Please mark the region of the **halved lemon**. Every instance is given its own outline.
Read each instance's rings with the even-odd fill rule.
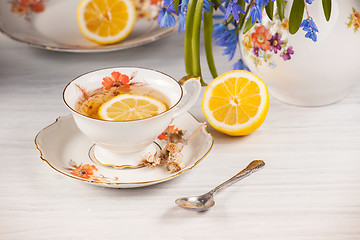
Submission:
[[[142,95],[128,94],[121,94],[109,100],[101,105],[99,109],[99,117],[104,120],[121,121],[126,121],[142,119],[154,116],[159,114],[167,110],[167,108],[165,104],[157,99]]]
[[[118,42],[127,37],[133,29],[136,18],[136,12],[134,4],[132,0],[82,0],[78,6],[77,13],[77,21],[80,29],[83,35],[90,40],[102,44],[109,44]]]
[[[219,131],[232,136],[246,135],[252,132],[262,125],[265,119],[269,108],[269,97],[267,88],[264,82],[257,76],[249,72],[241,70],[235,70],[223,74],[214,79],[207,87],[204,94],[202,102],[202,109],[205,116],[210,124]]]

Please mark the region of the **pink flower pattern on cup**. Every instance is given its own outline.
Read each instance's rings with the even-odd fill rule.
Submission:
[[[284,61],[291,60],[294,50],[292,46],[288,46],[288,40],[285,36],[284,31],[288,31],[288,19],[284,19],[280,25],[282,30],[279,30],[274,33],[271,32],[271,27],[267,27],[262,24],[260,24],[244,35],[243,38],[242,44],[244,48],[244,54],[250,55],[251,61],[252,59],[256,67],[264,63],[268,63],[270,67],[276,67],[276,64],[273,58],[275,55],[279,54]]]

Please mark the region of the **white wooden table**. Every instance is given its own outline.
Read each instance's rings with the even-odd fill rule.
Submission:
[[[159,70],[178,78],[184,75],[183,54],[183,36],[175,33],[159,41],[129,50],[94,54],[78,54],[54,52],[36,49],[0,36],[0,239],[48,239],[206,239],[220,239],[313,240],[360,240],[360,85],[355,86],[347,98],[336,104],[319,108],[304,108],[287,105],[272,98],[268,116],[264,124],[254,133],[245,137],[230,137],[217,132],[209,126],[208,130],[215,137],[215,145],[205,160],[191,171],[173,180],[148,187],[135,189],[112,189],[94,186],[62,176],[41,161],[34,144],[35,135],[44,127],[53,122],[57,117],[69,114],[62,101],[62,91],[65,85],[76,76],[94,69],[113,66],[141,66]],[[232,176],[254,159],[262,159],[267,163],[264,169],[224,190],[216,196],[216,206],[206,213],[187,211],[178,207],[173,201],[178,197],[203,193]],[[220,73],[229,70],[230,66],[221,56],[221,49],[216,49],[215,53]],[[201,111],[200,99],[190,112],[200,121],[206,121]],[[212,77],[206,69],[203,75],[208,83]]]

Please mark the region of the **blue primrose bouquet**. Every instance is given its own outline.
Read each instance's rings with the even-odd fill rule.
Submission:
[[[201,25],[203,22],[203,34],[204,44],[208,66],[211,73],[214,78],[218,76],[215,66],[212,50],[212,40],[217,45],[224,48],[223,54],[228,56],[229,61],[233,60],[236,50],[239,45],[239,36],[240,30],[244,34],[252,28],[257,22],[261,23],[263,9],[271,21],[274,19],[274,6],[276,3],[277,15],[282,22],[284,15],[286,0],[180,0],[163,0],[158,18],[159,27],[175,27],[178,23],[178,32],[185,31],[184,46],[184,55],[186,71],[188,75],[201,76],[200,57],[200,39]],[[315,42],[317,41],[318,28],[308,12],[308,5],[311,5],[314,0],[293,0],[291,7],[289,18],[289,32],[294,35],[301,28],[306,32],[305,37],[310,39]],[[322,0],[324,14],[327,21],[330,19],[331,9],[331,0]],[[233,69],[248,69],[240,58],[233,66]],[[213,25],[213,19],[217,19],[217,23]],[[206,84],[201,77],[202,86]],[[306,12],[304,20],[304,11]]]

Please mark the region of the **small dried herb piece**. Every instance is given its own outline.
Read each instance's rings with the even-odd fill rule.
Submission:
[[[154,154],[149,153],[145,153],[143,157],[143,162],[145,166],[150,167],[155,167],[159,165],[160,165],[160,158],[156,157],[156,153]]]
[[[177,143],[169,142],[166,146],[165,148],[163,160],[166,164],[167,165],[167,169],[172,173],[176,172],[180,170],[186,166],[182,163],[183,156],[180,151],[180,150],[176,144]]]
[[[148,153],[144,155],[143,162],[146,166],[150,167],[154,167],[162,165],[166,165],[167,169],[172,173],[178,172],[186,166],[182,162],[183,158],[183,154],[181,152],[188,143],[202,128],[206,126],[204,122],[189,138],[185,141],[184,137],[185,133],[184,131],[174,127],[174,125],[169,126],[161,135],[159,135],[158,139],[163,140],[167,140],[167,143],[164,149],[160,150],[158,158],[155,154]],[[181,148],[178,147],[178,144],[181,144]]]

